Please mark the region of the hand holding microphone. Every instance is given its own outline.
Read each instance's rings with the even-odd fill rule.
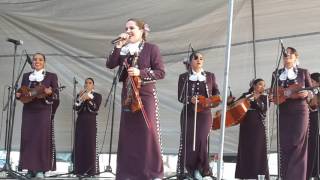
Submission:
[[[117,38],[111,41],[112,44],[116,44],[117,49],[118,48],[121,48],[125,43],[126,45],[128,38],[129,40],[129,35],[126,33],[121,33]]]

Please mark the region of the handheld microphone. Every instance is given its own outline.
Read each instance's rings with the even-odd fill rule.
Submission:
[[[125,33],[123,33],[119,35],[120,36],[115,39],[111,41],[111,44],[115,44],[119,42],[119,41],[126,40],[129,38],[129,34]]]
[[[7,41],[10,42],[14,43],[16,45],[22,45],[23,43],[23,41],[21,40],[17,40],[9,38],[7,38]]]
[[[112,43],[110,44],[115,44],[124,39],[122,37],[118,37],[110,42]]]
[[[284,47],[282,39],[278,39],[280,40],[281,48],[282,53],[284,57],[287,57],[288,55],[285,48]]]

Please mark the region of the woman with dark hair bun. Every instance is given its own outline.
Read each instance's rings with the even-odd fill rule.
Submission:
[[[79,92],[74,108],[78,113],[77,121],[76,122],[75,139],[74,160],[74,174],[81,176],[85,175],[88,176],[93,176],[98,173],[99,168],[98,165],[99,160],[98,155],[96,151],[97,143],[96,145],[97,127],[97,122],[96,118],[101,103],[102,97],[99,93],[95,92],[94,87],[94,82],[93,78],[87,78],[85,81],[84,89]]]
[[[19,170],[27,169],[28,173],[26,174],[27,178],[33,178],[44,179],[46,171],[52,171],[56,170],[56,159],[54,135],[54,124],[53,117],[59,102],[55,105],[54,103],[59,101],[58,79],[55,73],[48,72],[45,68],[46,59],[44,54],[40,53],[34,53],[32,61],[33,71],[24,74],[22,80],[20,89],[16,94],[16,98],[24,102],[22,114],[21,135]],[[25,98],[35,97],[25,101]],[[30,93],[25,93],[26,89]]]
[[[311,97],[308,104],[309,104],[309,109],[310,113],[309,115],[310,119],[309,124],[309,128],[308,149],[308,159],[307,176],[307,180],[308,180],[312,177],[316,177],[317,178],[320,171],[320,167],[317,165],[320,160],[319,154],[320,152],[318,152],[320,143],[319,130],[319,115],[318,117],[319,111],[319,96],[318,98],[319,94],[320,88],[319,90],[320,80],[320,73],[316,72],[317,73],[312,73],[311,76],[312,86],[316,88],[318,88],[313,91],[312,92]]]
[[[280,147],[279,151],[280,155],[280,175],[283,180],[302,180],[306,179],[307,165],[308,139],[309,110],[306,100],[308,96],[308,91],[304,90],[300,91],[304,88],[310,88],[312,85],[311,79],[308,70],[298,67],[299,64],[298,59],[299,55],[296,49],[292,47],[287,47],[287,56],[283,56],[283,61],[284,67],[273,73],[272,78],[273,95],[269,98],[274,102],[278,104],[279,110],[279,125]],[[291,93],[293,94],[286,93],[282,96],[280,92],[281,89],[286,90],[288,89],[301,90],[296,93]],[[278,86],[278,89],[273,87]],[[279,91],[279,94],[274,92]]]
[[[185,65],[187,65],[188,72],[180,74],[178,82],[178,101],[184,104],[180,116],[180,124],[181,128],[180,139],[180,145],[179,147],[177,169],[178,179],[183,179],[184,169],[188,171],[189,175],[196,179],[202,179],[202,177],[212,175],[209,165],[208,148],[208,139],[212,124],[212,119],[211,108],[219,105],[220,101],[210,103],[208,106],[204,106],[203,111],[199,111],[195,112],[195,104],[197,104],[197,107],[201,106],[200,97],[205,97],[207,101],[210,97],[219,97],[219,92],[215,74],[204,70],[203,67],[205,60],[203,56],[200,52],[194,52],[190,55],[189,62]],[[196,126],[196,137],[194,142],[194,123]],[[196,112],[196,120],[195,118],[195,114]]]
[[[250,85],[250,89],[239,98],[243,98],[248,97],[250,101],[250,107],[245,115],[243,120],[240,125],[239,140],[235,178],[244,179],[257,179],[258,175],[265,175],[266,179],[269,179],[267,155],[266,125],[265,118],[266,120],[266,114],[268,103],[267,97],[264,93],[265,85],[265,81],[262,79],[255,79]]]

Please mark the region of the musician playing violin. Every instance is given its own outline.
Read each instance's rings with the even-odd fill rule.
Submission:
[[[240,179],[257,179],[258,175],[265,175],[266,179],[269,179],[267,155],[266,126],[265,117],[266,119],[267,103],[267,97],[264,93],[265,85],[265,81],[259,78],[254,80],[250,84],[250,89],[239,98],[247,98],[250,102],[250,106],[248,110],[244,116],[242,121],[240,125],[239,138],[236,169],[235,174],[235,178]]]
[[[311,74],[311,79],[313,88],[314,87],[318,87],[318,89],[312,92],[311,96],[309,100],[309,112],[310,110],[309,117],[310,117],[309,124],[309,128],[308,149],[308,162],[307,175],[307,179],[309,179],[312,177],[318,177],[317,171],[318,172],[320,172],[320,167],[318,166],[318,162],[320,162],[320,160],[319,153],[317,152],[319,147],[316,146],[320,144],[319,129],[319,118],[318,114],[319,108],[319,96],[320,77],[320,73],[316,72]]]
[[[203,105],[200,102],[199,97],[204,97],[208,99],[215,95],[219,95],[218,87],[214,73],[203,70],[204,58],[200,52],[192,52],[187,63],[187,72],[180,74],[178,84],[178,101],[184,104],[181,114],[180,119],[181,130],[180,137],[180,143],[178,157],[177,175],[182,175],[184,172],[184,165],[190,175],[199,179],[205,176],[211,175],[211,172],[209,168],[208,145],[208,138],[212,125],[212,117],[210,108],[218,105],[220,101],[211,103],[211,105],[204,105],[202,110],[198,112],[195,108],[196,102],[199,106]],[[194,142],[194,122],[196,122],[196,129],[195,134],[196,138]],[[195,120],[195,112],[197,114]],[[193,146],[195,146],[195,150],[193,150]]]
[[[96,150],[97,144],[96,146],[97,128],[97,122],[96,118],[102,99],[101,95],[94,90],[94,82],[93,78],[88,77],[85,81],[84,89],[79,92],[75,105],[75,108],[78,113],[76,124],[75,137],[75,146],[73,151],[74,169],[74,174],[79,175],[85,175],[92,176],[98,173],[98,156]]]
[[[163,177],[163,166],[160,143],[160,134],[158,101],[155,81],[164,78],[165,74],[164,66],[160,52],[157,46],[146,41],[147,34],[150,30],[148,25],[141,20],[137,19],[130,19],[126,22],[125,29],[126,32],[119,35],[120,40],[116,44],[105,65],[110,69],[120,66],[120,76],[119,80],[123,82],[121,98],[122,103],[121,114],[119,138],[117,154],[117,169],[116,180],[135,179],[143,180],[160,179]],[[139,77],[143,83],[137,93],[132,86],[137,85],[134,77]],[[134,104],[138,105],[141,109],[131,106]],[[141,104],[135,100],[140,99],[142,102]]]
[[[46,71],[45,66],[46,59],[44,54],[40,53],[36,53],[33,57],[33,67],[34,71],[26,73],[23,76],[21,84],[22,87],[33,88],[37,86],[44,86],[43,91],[43,98],[33,98],[30,102],[24,103],[22,115],[21,138],[20,153],[19,170],[26,169],[28,170],[27,177],[31,178],[34,177],[43,178],[46,171],[54,171],[56,168],[54,135],[54,124],[52,115],[56,109],[52,105],[54,101],[58,101],[58,79],[56,74]],[[17,99],[23,98],[24,95],[18,91],[16,94]]]
[[[297,93],[295,98],[287,98],[286,101],[279,105],[279,117],[280,149],[281,165],[280,170],[280,174],[283,180],[299,180],[306,179],[307,161],[307,147],[308,133],[309,111],[306,99],[308,95],[308,91],[302,91]],[[272,87],[277,86],[285,88],[289,88],[294,85],[298,85],[303,88],[307,88],[312,86],[310,75],[308,70],[298,67],[298,53],[296,49],[291,47],[286,48],[287,54],[283,58],[284,67],[273,73],[272,80]],[[271,95],[271,100],[275,101],[277,97]]]

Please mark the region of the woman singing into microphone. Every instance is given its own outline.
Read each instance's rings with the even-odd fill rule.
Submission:
[[[119,138],[117,156],[117,167],[116,180],[146,180],[161,179],[163,176],[163,165],[161,153],[158,101],[155,83],[150,83],[156,80],[163,79],[165,75],[165,71],[159,49],[156,45],[146,42],[146,36],[150,28],[141,20],[137,19],[129,19],[125,26],[126,32],[119,35],[122,38],[116,44],[106,63],[107,67],[112,69],[118,66],[123,69],[119,80],[123,82],[122,94],[121,98],[122,104],[120,126]],[[142,106],[133,107],[139,99],[142,101]],[[139,79],[146,83],[141,85],[140,89],[133,88],[139,86]],[[142,109],[134,111],[137,107]],[[122,66],[125,62],[125,67]]]
[[[96,118],[102,98],[100,94],[94,91],[94,82],[93,78],[87,78],[85,81],[84,89],[78,94],[77,101],[75,105],[75,108],[78,113],[76,124],[75,137],[74,162],[74,173],[77,175],[81,175],[94,176],[98,171],[98,156],[96,150],[97,123]]]

